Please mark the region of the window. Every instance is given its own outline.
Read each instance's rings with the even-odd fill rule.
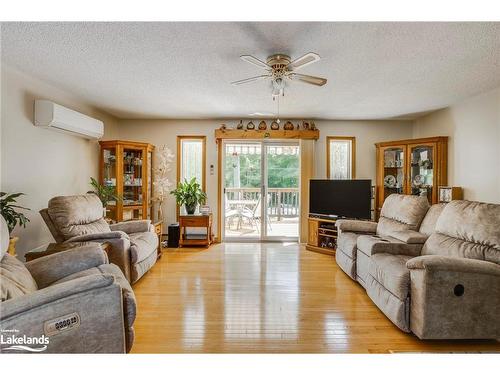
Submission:
[[[355,137],[343,137],[327,136],[327,179],[355,179]]]
[[[206,143],[206,136],[177,136],[177,182],[183,182],[186,178],[189,182],[194,176],[204,191],[206,189],[205,182],[205,175],[206,153],[205,149]]]

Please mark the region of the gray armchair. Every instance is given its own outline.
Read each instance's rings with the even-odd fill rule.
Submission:
[[[1,291],[0,314],[0,329],[3,333],[5,343],[0,344],[0,353],[15,353],[37,351],[52,353],[124,353],[130,350],[134,338],[133,323],[135,319],[136,304],[134,294],[129,284],[117,266],[107,263],[106,254],[98,244],[92,243],[34,260],[25,264],[14,257],[6,253],[8,245],[8,234],[2,233],[2,242],[0,256],[0,275]],[[20,340],[25,336],[39,341],[33,342],[9,342],[8,336]]]
[[[136,220],[109,225],[103,218],[103,205],[95,194],[87,194],[83,195],[54,197],[50,200],[47,208],[39,211],[57,243],[66,242],[108,242],[111,248],[108,252],[108,256],[111,263],[118,265],[129,282],[135,283],[156,263],[157,257],[158,238],[154,231],[154,227],[149,220]]]

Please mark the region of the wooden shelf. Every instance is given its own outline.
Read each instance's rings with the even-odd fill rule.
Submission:
[[[318,231],[318,236],[327,237],[333,238],[337,238],[337,235],[326,234],[319,232]]]
[[[101,149],[100,154],[100,183],[106,183],[114,188],[115,193],[124,199],[109,205],[111,206],[106,217],[116,221],[121,221],[131,219],[146,219],[152,217],[152,208],[149,203],[153,192],[153,188],[151,179],[152,169],[152,154],[154,150],[154,145],[146,143],[120,140],[110,140],[108,141],[99,141]],[[141,179],[141,183],[139,186],[136,179],[133,183],[124,177],[132,174]],[[126,157],[127,156],[142,160],[140,166],[130,162]],[[127,169],[128,167],[133,167],[133,171]],[[128,205],[126,201],[130,202]]]
[[[322,241],[319,238],[324,237],[333,239],[334,244],[336,245],[337,235],[338,234],[337,229],[323,228],[320,226],[323,224],[334,224],[336,221],[336,219],[326,218],[325,219],[321,218],[310,217],[308,220],[308,239],[306,249],[312,251],[321,253],[329,255],[335,255],[335,248],[323,247],[320,245]]]
[[[215,139],[263,139],[267,138],[274,139],[312,139],[316,140],[319,139],[319,130],[256,130],[234,129],[215,129]]]

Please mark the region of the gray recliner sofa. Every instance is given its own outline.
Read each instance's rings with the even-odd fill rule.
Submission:
[[[345,273],[365,287],[369,265],[369,259],[373,249],[379,250],[384,247],[403,247],[418,255],[427,236],[420,234],[418,230],[429,208],[429,203],[425,197],[392,194],[387,197],[381,210],[380,217],[378,222],[354,220],[339,220],[335,223],[339,231],[339,235],[337,240],[336,257],[337,264]]]
[[[421,339],[500,339],[500,333],[500,219],[500,205],[466,201],[453,201],[445,205],[441,204],[430,207],[417,231],[407,232],[407,238],[413,238],[412,242],[424,242],[402,244],[389,238],[379,243],[368,235],[358,234],[357,246],[368,248],[364,242],[371,242],[367,270],[363,285],[371,299],[390,320],[403,331],[412,332]],[[353,229],[357,225],[354,220],[349,226]],[[341,231],[339,239],[345,234]]]
[[[0,216],[2,227],[0,251],[0,282],[1,286],[0,323],[4,343],[0,343],[0,353],[44,352],[49,353],[122,353],[130,351],[134,338],[133,324],[136,316],[136,303],[134,294],[129,284],[118,267],[112,264],[108,264],[106,254],[99,244],[93,243],[82,244],[76,248],[37,259],[24,264],[16,258],[6,253],[8,246],[8,233],[4,219]],[[32,341],[26,342],[25,337]]]
[[[83,195],[54,197],[49,201],[48,208],[39,211],[57,243],[67,242],[108,242],[112,248],[107,252],[110,262],[118,265],[130,283],[135,283],[156,263],[157,257],[158,239],[150,220],[134,220],[108,225],[103,216],[103,207],[101,202],[95,194],[87,194]]]

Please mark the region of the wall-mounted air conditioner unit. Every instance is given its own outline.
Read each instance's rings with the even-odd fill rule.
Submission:
[[[103,122],[80,113],[57,104],[47,100],[36,100],[35,102],[34,125],[37,126],[61,131],[89,139],[98,139],[102,137],[104,133],[104,126]]]

